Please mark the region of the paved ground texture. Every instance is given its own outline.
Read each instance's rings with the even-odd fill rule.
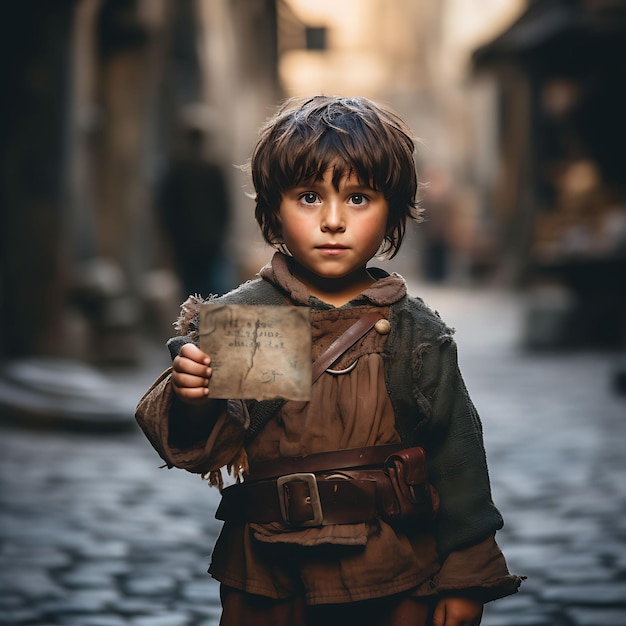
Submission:
[[[512,294],[428,288],[427,299],[457,331],[462,369],[470,392],[482,415],[494,495],[507,523],[498,536],[512,571],[529,576],[519,595],[487,605],[483,622],[485,626],[626,626],[626,397],[613,394],[609,386],[616,355],[588,352],[528,354],[517,347],[522,310],[520,299]],[[159,460],[139,432],[97,433],[19,428],[0,426],[0,624],[42,626],[215,626],[219,619],[218,587],[205,571],[219,527],[213,516],[219,495],[194,476],[175,470],[158,469]],[[111,373],[121,393],[135,400],[164,363],[158,357],[139,371]]]

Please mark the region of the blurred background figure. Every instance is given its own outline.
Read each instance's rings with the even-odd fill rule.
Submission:
[[[222,294],[235,286],[236,282],[230,260],[225,256],[224,244],[230,217],[230,201],[226,178],[222,166],[207,150],[212,124],[210,112],[200,107],[187,107],[181,115],[180,146],[165,170],[158,189],[156,204],[165,239],[171,250],[173,265],[180,279],[183,299],[189,295],[197,293],[205,297],[209,294]]]
[[[422,268],[424,277],[427,281],[438,283],[445,281],[449,273],[450,255],[450,245],[449,234],[452,206],[451,180],[449,176],[443,169],[432,167],[425,169],[423,177],[425,187],[420,205],[424,212],[425,221],[418,227],[423,237],[421,246]]]

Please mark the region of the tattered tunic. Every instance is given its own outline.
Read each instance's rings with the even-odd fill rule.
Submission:
[[[431,479],[442,495],[442,527],[459,525],[459,510],[474,507],[466,523],[468,531],[455,542],[433,529],[396,530],[382,520],[300,529],[288,528],[278,521],[268,524],[225,522],[214,549],[209,573],[223,584],[254,594],[282,600],[303,593],[308,604],[343,603],[407,592],[422,597],[450,591],[470,593],[484,602],[516,592],[521,579],[508,573],[506,562],[493,537],[503,522],[490,499],[480,424],[458,373],[452,331],[421,303],[420,314],[432,319],[426,341],[410,348],[414,377],[429,387],[410,392],[420,396],[410,409],[421,403],[422,418],[416,417],[410,443],[397,415],[407,409],[400,393],[392,399],[389,392],[398,381],[390,381],[389,335],[372,330],[344,353],[333,366],[334,373],[325,373],[314,383],[310,402],[287,401],[250,443],[246,441],[246,419],[227,411],[225,404],[216,400],[211,416],[207,410],[206,421],[185,415],[171,389],[168,370],[148,391],[137,408],[137,420],[165,463],[204,475],[223,467],[336,450],[402,442],[424,446],[432,462]],[[358,297],[338,309],[314,297],[289,271],[289,259],[278,252],[260,274],[261,280],[270,281],[291,304],[311,306],[313,361],[364,313],[375,310],[393,324],[395,307],[407,299],[405,279],[396,274],[384,275]],[[484,505],[466,504],[462,486],[446,488],[447,479],[464,473],[465,458],[457,458],[458,469],[450,466],[450,451],[443,453],[447,416],[437,418],[438,395],[458,395],[467,406],[471,444],[472,466],[477,466],[487,490]],[[433,350],[447,352],[454,375],[423,371]],[[180,329],[194,338],[192,309]],[[450,399],[443,398],[441,411],[454,414]],[[219,301],[239,301],[228,294]],[[457,388],[439,388],[441,384],[454,384]],[[470,517],[485,520],[476,524]]]

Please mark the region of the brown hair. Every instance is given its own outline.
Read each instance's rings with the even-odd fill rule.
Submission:
[[[288,100],[262,128],[250,162],[251,173],[256,195],[255,217],[261,228],[264,239],[271,245],[281,245],[278,215],[281,199],[284,192],[303,183],[320,180],[329,168],[333,168],[333,183],[337,188],[342,178],[353,173],[363,183],[382,193],[389,204],[388,231],[381,252],[393,257],[398,251],[404,236],[407,218],[419,220],[419,211],[416,207],[417,177],[413,155],[415,145],[410,129],[394,112],[365,98],[357,97],[344,98],[318,96],[311,98],[296,98]]]

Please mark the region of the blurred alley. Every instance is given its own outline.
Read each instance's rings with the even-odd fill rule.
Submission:
[[[483,420],[495,500],[506,521],[498,537],[513,572],[529,577],[518,595],[486,606],[484,626],[626,626],[626,123],[626,0],[70,0],[7,3],[0,26],[3,96],[0,102],[0,623],[9,626],[218,626],[218,585],[205,573],[219,525],[213,516],[220,495],[195,476],[164,468],[133,420],[134,405],[169,361],[165,343],[187,293],[221,293],[252,277],[271,255],[253,218],[252,187],[244,167],[260,126],[288,96],[362,95],[391,105],[419,136],[416,158],[425,223],[410,225],[399,256],[379,266],[405,275],[412,293],[423,297],[457,332],[462,372]]]

